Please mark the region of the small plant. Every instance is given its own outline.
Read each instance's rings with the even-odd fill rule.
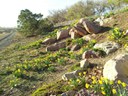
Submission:
[[[57,61],[60,65],[62,65],[66,64],[65,58],[58,58]]]
[[[79,39],[75,39],[71,42],[74,44],[77,44],[81,46],[85,43],[85,40],[82,38],[77,38]]]
[[[114,40],[118,40],[119,42],[119,39],[123,38],[125,33],[123,32],[118,28],[114,28],[114,29],[110,31],[110,35],[111,34],[109,38]]]

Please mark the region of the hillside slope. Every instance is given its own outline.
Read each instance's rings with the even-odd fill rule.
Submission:
[[[69,90],[79,90],[79,87],[74,89],[75,88],[70,88],[67,83],[67,82],[63,81],[61,78],[64,73],[69,72],[80,69],[79,66],[79,62],[81,61],[82,57],[82,53],[84,49],[88,45],[93,43],[92,41],[90,42],[85,42],[81,45],[81,49],[72,52],[65,49],[61,49],[57,51],[47,52],[46,49],[47,45],[43,44],[42,43],[43,40],[48,37],[55,37],[56,31],[52,32],[47,35],[34,37],[25,38],[16,33],[16,36],[12,44],[5,49],[1,50],[0,53],[0,95],[3,96],[27,96],[31,95],[36,96],[50,96],[50,94],[54,94],[56,95],[61,94]],[[110,29],[116,27],[117,27],[125,32],[128,28],[128,12],[124,12],[122,13],[118,13],[110,17],[111,19],[103,25],[103,29],[101,33],[97,34],[96,34],[94,38],[97,43],[100,43],[112,40],[109,37],[111,36]],[[102,71],[103,66],[104,66],[105,62],[121,53],[124,53],[125,51],[124,45],[128,45],[128,36],[124,36],[126,37],[121,38],[118,40],[113,40],[111,41],[118,42],[121,46],[121,48],[120,48],[116,51],[108,55],[102,56],[99,58],[92,58],[88,59],[90,63],[94,65],[95,67],[90,67],[88,71],[92,74],[92,70],[98,70]],[[68,38],[69,39],[64,39],[57,42],[60,42],[65,41],[69,43],[78,42],[76,41],[80,39],[72,40]],[[96,69],[98,66],[102,67],[100,69]],[[106,27],[109,27],[109,30],[105,30]],[[102,76],[102,72],[101,73],[97,76]],[[81,89],[84,86],[80,86]]]

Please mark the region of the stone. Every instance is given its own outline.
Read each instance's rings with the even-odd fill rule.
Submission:
[[[47,47],[46,50],[47,51],[56,51],[62,48],[65,48],[66,46],[66,42],[58,42],[60,43],[56,43]]]
[[[105,42],[98,44],[96,44],[95,43],[94,48],[99,48],[103,50],[107,55],[110,53],[114,52],[121,47],[120,46],[118,43],[117,43],[109,41]]]
[[[62,79],[66,81],[77,77],[75,76],[74,72],[67,72],[69,73],[65,73],[62,77]]]
[[[72,79],[77,78],[78,75],[79,77],[79,73],[83,72],[83,70],[76,70],[74,71],[65,73],[62,77],[62,80],[66,81]]]
[[[56,42],[57,41],[56,38],[47,38],[42,42],[42,44],[46,44],[49,45],[47,44],[52,44]]]
[[[86,35],[82,37],[85,41],[91,41],[93,38],[90,34],[88,35]]]
[[[83,25],[87,32],[91,34],[95,33],[95,34],[100,32],[101,28],[102,27],[98,25],[94,22],[90,21],[86,19],[82,19],[79,21],[82,25],[83,23]]]
[[[99,26],[103,26],[104,22],[103,21],[104,17],[102,16],[98,18],[93,22],[95,22],[99,24]]]
[[[128,53],[123,53],[125,54],[120,54],[114,58],[112,59],[111,59],[105,63],[103,71],[103,75],[106,79],[107,78],[111,80],[114,80],[119,79],[126,82],[127,84],[128,82]]]
[[[76,30],[72,28],[69,33],[70,36],[71,34],[71,38],[74,39],[80,37],[82,37],[74,31]]]
[[[98,57],[95,53],[94,51],[90,50],[86,51],[82,54],[82,59],[94,58],[98,58]]]
[[[87,35],[89,33],[83,28],[79,27],[75,27],[75,28],[77,31],[75,32],[82,36]]]
[[[128,31],[127,29],[125,35],[128,35]]]
[[[71,51],[76,51],[80,49],[80,47],[77,43],[76,45],[72,46]]]
[[[73,96],[91,96],[88,91],[84,88],[82,89]],[[92,96],[94,96],[93,94]]]
[[[88,69],[87,68],[89,65],[89,61],[87,59],[83,59],[85,60],[80,61],[80,67],[84,69]]]
[[[62,39],[70,37],[69,36],[69,30],[59,30],[57,33],[57,40],[61,40]]]

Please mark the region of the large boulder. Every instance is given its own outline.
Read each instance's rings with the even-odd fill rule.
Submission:
[[[117,43],[109,41],[105,42],[99,44],[95,44],[94,47],[95,48],[100,48],[101,49],[105,52],[107,53],[105,54],[108,54],[113,52],[120,48],[120,45]]]
[[[56,43],[47,47],[46,50],[47,51],[56,51],[62,48],[65,48],[66,46],[66,42],[59,42],[61,43]]]
[[[105,65],[104,64],[103,75],[104,77],[109,79],[112,80],[120,79],[127,82],[125,83],[128,83],[128,55],[126,52],[125,54],[121,54],[114,58],[115,59],[109,59],[111,60],[107,61]]]
[[[71,35],[71,38],[74,39],[80,37],[82,37],[78,34],[79,33],[75,31],[78,31],[74,29],[76,28],[72,28],[69,32],[69,35]]]
[[[99,33],[101,29],[101,26],[98,25],[94,22],[90,21],[86,19],[83,19],[83,18],[79,21],[82,25],[83,23],[83,25],[87,32],[91,34],[95,33]]]
[[[62,39],[70,37],[69,36],[69,30],[59,30],[57,33],[57,40],[61,40]]]
[[[41,43],[44,44],[48,44],[46,45],[51,44],[52,44],[56,42],[58,40],[55,38],[47,38]]]

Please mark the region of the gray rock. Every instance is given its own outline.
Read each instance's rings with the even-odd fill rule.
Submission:
[[[114,58],[115,59],[109,59],[111,60],[107,61],[105,65],[104,64],[103,75],[104,77],[110,79],[110,80],[114,80],[119,79],[126,82],[127,84],[128,82],[128,53],[124,53],[126,54],[121,54]]]
[[[75,72],[67,72],[69,73],[65,73],[62,77],[62,79],[66,81],[77,77],[76,76],[74,73]]]
[[[61,94],[61,96],[74,96],[76,93],[76,91],[70,90],[72,91],[68,91],[66,92]]]
[[[94,48],[99,48],[103,50],[105,53],[106,51],[106,54],[112,53],[113,52],[120,48],[120,45],[119,44],[114,42],[109,41],[107,42],[102,43],[98,44],[96,44],[95,43]]]
[[[76,45],[72,46],[71,51],[75,51],[80,49],[80,47],[77,43]]]
[[[69,36],[69,30],[61,30],[57,32],[57,40],[61,40],[62,39],[70,37]]]
[[[85,60],[80,61],[80,67],[84,69],[88,69],[87,68],[89,65],[89,61],[87,59],[83,59]]]
[[[46,45],[51,44],[52,44],[56,42],[58,40],[55,38],[47,38],[41,43],[44,44],[48,44]]]
[[[66,42],[59,42],[61,43],[56,43],[47,47],[46,50],[47,51],[56,51],[62,48],[65,48],[66,46]]]
[[[74,70],[76,71],[65,73],[62,77],[62,79],[66,81],[72,79],[77,78],[78,75],[79,77],[79,73],[84,71],[82,70]]]

